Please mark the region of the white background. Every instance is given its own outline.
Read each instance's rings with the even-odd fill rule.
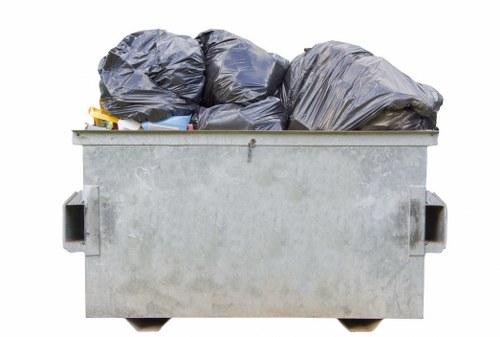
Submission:
[[[480,336],[498,336],[500,267],[498,262],[500,233],[498,214],[499,188],[498,137],[500,133],[499,88],[499,65],[498,12],[493,1],[411,1],[255,1],[121,1],[95,3],[67,1],[3,1],[0,10],[1,157],[0,312],[0,336],[25,336],[48,333],[53,336],[138,336],[123,319],[85,319],[83,254],[69,254],[61,248],[61,204],[72,192],[82,188],[82,169],[81,148],[71,144],[71,130],[84,128],[88,106],[98,104],[99,95],[97,67],[99,60],[127,34],[143,29],[162,28],[174,33],[194,36],[207,28],[222,28],[247,38],[267,50],[291,59],[307,47],[330,39],[357,44],[389,61],[416,80],[434,86],[444,95],[444,104],[438,115],[439,145],[429,149],[428,189],[436,192],[448,203],[448,247],[443,254],[426,256],[425,320],[384,320],[372,336],[429,336],[465,334]],[[334,319],[173,319],[157,336],[349,336],[348,332]]]

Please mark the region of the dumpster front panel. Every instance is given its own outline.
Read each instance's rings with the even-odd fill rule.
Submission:
[[[87,133],[87,144],[83,144],[84,186],[98,186],[99,222],[99,255],[86,256],[86,301],[88,317],[325,317],[348,318],[421,318],[423,309],[424,255],[412,250],[413,226],[420,221],[411,215],[418,189],[426,186],[426,145],[391,142],[389,146],[358,143],[354,146],[342,144],[295,144],[287,138],[283,142],[271,140],[274,136],[255,133],[219,136],[217,142],[209,136],[191,142],[140,142],[120,145],[120,134],[110,133],[116,144],[92,142],[92,133]]]

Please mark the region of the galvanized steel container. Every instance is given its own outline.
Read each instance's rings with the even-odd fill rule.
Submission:
[[[384,318],[423,318],[424,258],[426,252],[441,252],[446,242],[446,206],[436,195],[426,190],[427,147],[437,144],[438,133],[429,131],[345,132],[147,131],[73,131],[73,143],[83,146],[83,190],[72,195],[64,204],[64,246],[69,252],[85,252],[86,294],[86,312],[88,317],[122,317],[147,326],[171,317],[329,317],[342,319],[345,324],[368,325]]]

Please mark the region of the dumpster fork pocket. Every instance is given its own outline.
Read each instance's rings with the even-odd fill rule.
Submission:
[[[63,203],[63,247],[69,252],[84,252],[86,256],[95,256],[100,254],[100,233],[99,218],[100,214],[99,205],[99,188],[96,186],[84,186],[83,191],[75,192]]]

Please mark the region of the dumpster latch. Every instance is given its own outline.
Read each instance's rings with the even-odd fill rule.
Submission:
[[[252,138],[248,144],[248,149],[247,162],[251,162],[253,153],[253,150],[256,146],[256,140]]]

